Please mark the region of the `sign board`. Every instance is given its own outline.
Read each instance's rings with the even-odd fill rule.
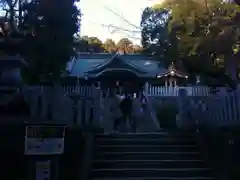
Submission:
[[[51,163],[50,165],[50,160],[46,160],[48,161],[44,161],[36,162],[36,180],[50,180],[50,169]]]
[[[53,155],[62,154],[64,151],[64,147],[65,127],[63,126],[56,126],[36,125],[27,125],[26,129],[25,138],[25,154],[28,155]]]

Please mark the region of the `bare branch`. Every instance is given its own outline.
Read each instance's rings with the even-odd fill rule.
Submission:
[[[140,29],[140,27],[136,25],[135,25],[129,21],[123,16],[112,9],[106,6],[103,7],[108,10],[108,11],[112,13],[121,19],[126,23],[129,25],[130,25],[135,28],[138,29]]]
[[[92,21],[91,23],[99,25],[103,27],[108,28],[108,31],[112,33],[116,32],[117,31],[122,31],[132,33],[141,33],[141,30],[132,30],[128,29],[118,26],[117,26],[113,24],[103,24],[96,22]]]
[[[137,40],[141,40],[141,38],[139,37],[133,36],[129,34],[126,34],[128,38],[134,39]]]
[[[124,27],[122,27],[112,24],[101,24],[97,22],[92,22],[94,23],[102,26],[103,27],[108,28],[109,33],[113,34],[119,32],[117,33],[121,33],[124,34],[133,39],[137,39],[140,40],[141,38],[134,35],[135,34],[140,34],[141,32],[141,27],[136,25],[132,23],[123,16],[117,12],[110,8],[106,6],[104,6],[104,8],[113,14],[118,17],[126,23],[135,29],[135,30],[128,29]],[[142,9],[141,9],[142,11],[144,10]]]
[[[141,33],[141,30],[130,30],[122,27],[116,26],[112,24],[107,25],[103,24],[100,24],[101,26],[106,27],[110,30],[109,31],[121,31],[133,33]],[[110,28],[114,28],[111,30],[110,29]]]

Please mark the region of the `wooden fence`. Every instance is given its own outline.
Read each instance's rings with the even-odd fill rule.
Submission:
[[[236,88],[238,89],[230,92],[211,94],[208,95],[210,96],[200,97],[196,99],[192,97],[187,97],[187,92],[183,89],[179,91],[180,94],[178,98],[178,106],[180,111],[179,114],[179,120],[181,121],[181,125],[187,128],[193,126],[218,127],[228,127],[233,126],[240,125],[240,88]]]

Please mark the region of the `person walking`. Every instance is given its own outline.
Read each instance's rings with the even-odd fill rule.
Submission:
[[[118,132],[120,130],[119,127],[121,124],[122,113],[119,106],[120,106],[121,99],[116,95],[112,97],[112,101],[110,107],[110,111],[112,115],[113,120],[114,120],[113,124],[113,128],[115,132]]]
[[[126,96],[121,103],[120,106],[121,111],[123,116],[123,120],[125,121],[125,125],[128,127],[129,127],[132,116],[132,97],[131,99],[130,95],[126,95]]]

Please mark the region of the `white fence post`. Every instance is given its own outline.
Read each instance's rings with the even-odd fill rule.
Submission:
[[[148,92],[148,96],[157,96],[155,97],[162,96],[178,96],[179,89],[185,89],[187,91],[187,95],[190,96],[208,96],[210,91],[210,88],[207,86],[183,86],[185,87],[178,86],[174,87],[170,86],[156,86],[148,85],[148,87],[147,89],[145,84],[145,92]]]

